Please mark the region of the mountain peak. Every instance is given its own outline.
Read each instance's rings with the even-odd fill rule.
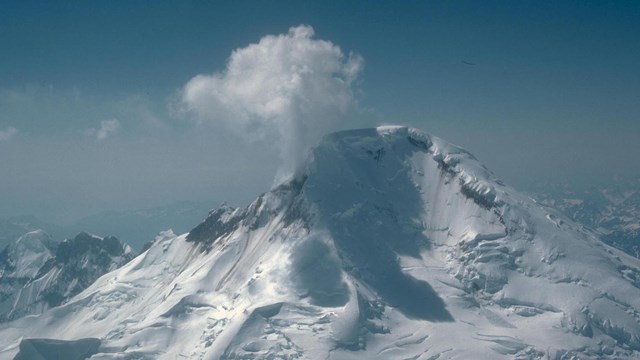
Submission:
[[[0,254],[0,277],[23,278],[25,279],[34,277],[40,268],[46,261],[52,257],[57,245],[49,235],[42,230],[35,230],[26,233],[5,247],[5,248]]]
[[[318,171],[324,177],[340,174],[346,169],[355,175],[359,172],[377,179],[400,174],[384,174],[391,165],[398,171],[410,171],[411,163],[408,167],[401,164],[416,157],[416,153],[422,154],[437,164],[437,168],[429,172],[455,180],[460,184],[462,193],[479,205],[489,208],[500,205],[500,199],[507,190],[502,182],[470,153],[464,149],[417,129],[404,126],[382,126],[374,128],[340,131],[326,136],[318,147],[313,150],[311,163],[308,171]],[[415,169],[415,175],[407,174],[411,177],[425,175],[423,169]],[[322,161],[327,166],[318,170],[314,162]],[[340,169],[330,165],[335,160]],[[368,158],[372,161],[361,161]],[[414,179],[409,181],[415,183]]]
[[[71,259],[83,256],[87,256],[90,253],[98,254],[104,251],[106,256],[113,257],[122,256],[131,253],[132,249],[127,245],[121,242],[116,237],[108,236],[103,238],[85,232],[81,232],[74,238],[65,240],[59,244],[56,254],[57,261],[63,262],[67,262]]]

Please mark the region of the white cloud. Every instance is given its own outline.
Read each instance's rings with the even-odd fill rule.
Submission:
[[[3,130],[0,130],[0,142],[8,141],[18,133],[18,130],[14,127],[10,126]]]
[[[280,176],[290,175],[305,156],[305,151],[327,132],[336,129],[355,106],[353,83],[363,68],[363,59],[357,54],[345,55],[338,46],[328,41],[313,39],[314,33],[313,27],[303,25],[290,28],[287,34],[265,36],[257,43],[233,51],[224,70],[210,75],[201,74],[194,77],[185,85],[181,93],[181,110],[193,116],[200,121],[220,126],[219,129],[229,130],[248,140],[266,140],[279,148],[284,165]]]
[[[92,128],[86,130],[86,134],[95,137],[100,141],[104,140],[114,135],[118,132],[120,128],[120,124],[119,120],[115,119],[109,120],[104,120],[100,122],[100,126],[98,129]]]

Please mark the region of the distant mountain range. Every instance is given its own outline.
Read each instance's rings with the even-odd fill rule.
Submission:
[[[588,186],[562,183],[546,183],[539,186],[533,191],[532,196],[541,204],[556,208],[574,220],[596,231],[603,241],[633,256],[640,258],[640,180],[615,180],[605,184],[593,184]]]
[[[127,211],[108,211],[86,217],[75,222],[71,227],[77,231],[84,231],[99,234],[108,234],[114,236],[130,245],[137,251],[141,251],[145,244],[153,240],[162,231],[170,229],[177,233],[186,232],[201,222],[218,203],[213,201],[182,201],[163,206]]]
[[[60,305],[73,296],[79,293],[104,274],[120,267],[132,259],[136,254],[129,246],[112,237],[102,238],[82,232],[75,237],[58,243],[42,230],[36,230],[25,234],[4,248],[0,253],[0,322],[19,318],[26,315],[39,314],[49,308]]]
[[[141,251],[145,244],[153,240],[160,232],[170,229],[177,233],[186,232],[206,218],[210,210],[218,204],[213,201],[183,201],[161,206],[135,210],[115,211],[108,211],[88,216],[69,225],[63,226],[45,222],[33,216],[18,216],[4,219],[0,219],[0,251],[10,243],[26,233],[37,230],[43,230],[55,240],[60,241],[72,237],[81,232],[114,236],[128,244],[136,251]]]

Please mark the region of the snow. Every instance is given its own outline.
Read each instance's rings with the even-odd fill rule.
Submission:
[[[100,349],[92,358],[214,359],[319,358],[337,359],[556,358],[576,356],[582,358],[637,358],[640,354],[640,261],[602,243],[594,234],[549,208],[543,207],[503,183],[465,150],[413,128],[390,126],[329,134],[313,152],[302,177],[274,188],[243,209],[221,208],[189,234],[162,233],[148,250],[124,266],[105,275],[62,306],[0,326],[0,358],[15,356],[23,336],[76,341],[87,337],[101,339]]]
[[[47,234],[40,230],[25,234],[3,252],[4,261],[0,261],[0,285],[4,285],[0,294],[0,321],[15,319],[27,315],[41,313],[49,307],[59,305],[91,284],[96,279],[103,274],[116,269],[134,257],[131,248],[112,237],[102,238],[84,233],[58,244],[53,242]]]
[[[12,266],[16,268],[12,271],[7,271],[10,269],[4,268],[0,269],[0,276],[4,277],[31,278],[35,277],[38,271],[47,260],[53,256],[52,250],[54,242],[48,234],[41,230],[36,230],[27,233],[18,238],[15,242],[9,245],[6,250],[8,258],[16,261]]]

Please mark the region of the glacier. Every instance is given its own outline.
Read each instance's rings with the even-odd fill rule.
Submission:
[[[296,176],[269,191],[244,208],[219,207],[189,233],[177,235],[170,231],[162,232],[147,250],[120,268],[101,276],[97,281],[59,307],[0,325],[0,357],[9,359],[34,344],[92,342],[98,344],[90,359],[493,359],[638,358],[640,354],[640,261],[601,242],[593,232],[507,186],[467,151],[417,129],[399,126],[384,127],[343,131],[327,135],[311,153],[303,169]]]

